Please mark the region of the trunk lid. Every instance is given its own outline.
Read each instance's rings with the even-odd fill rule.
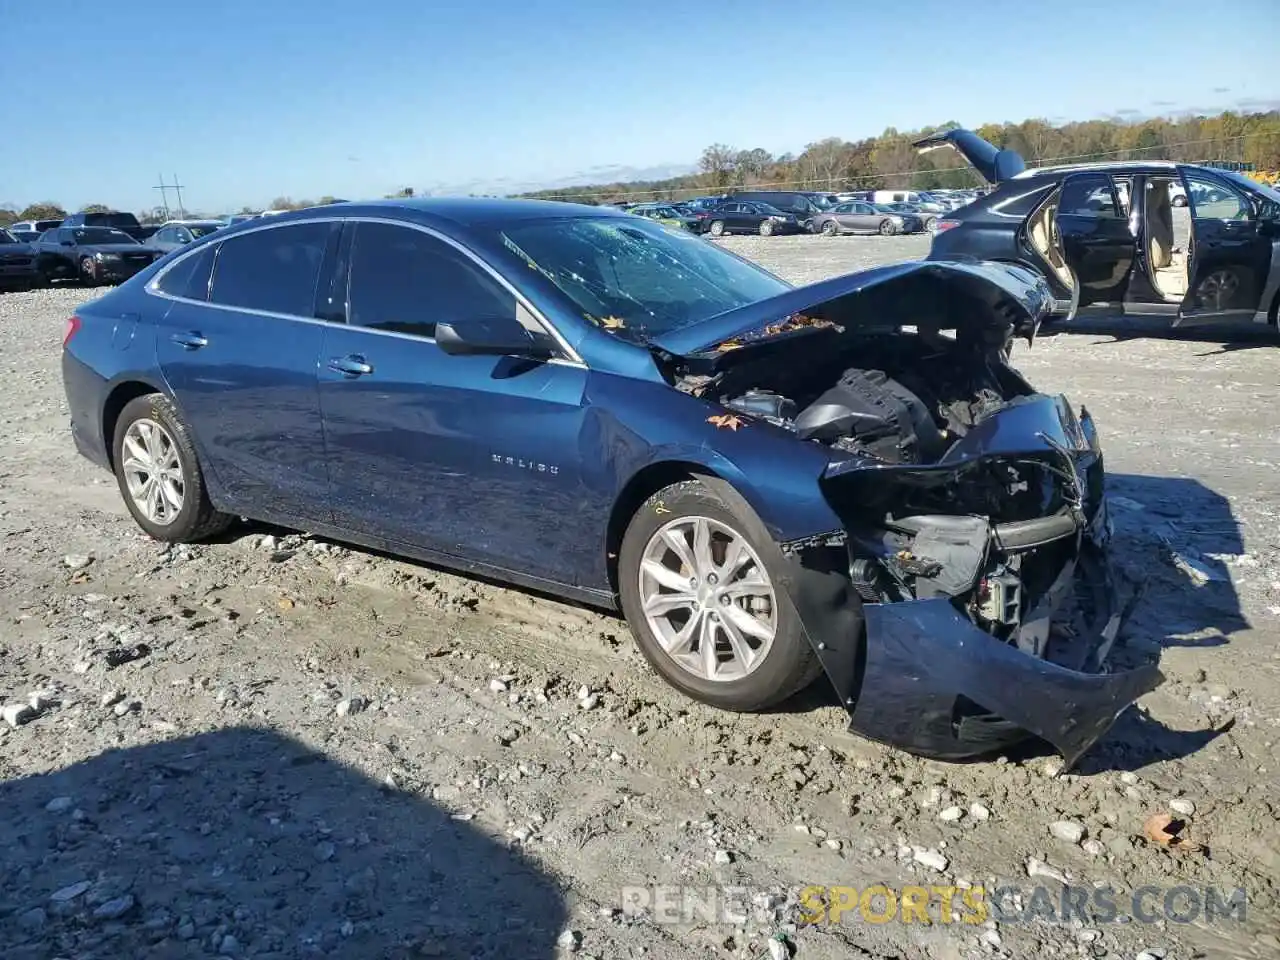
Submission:
[[[864,333],[875,329],[894,330],[904,325],[952,330],[965,328],[999,343],[1016,334],[1032,340],[1040,323],[1052,308],[1052,296],[1043,278],[1016,266],[976,261],[913,261],[852,273],[792,289],[663,334],[650,340],[650,346],[675,357],[698,358],[713,371],[733,362],[739,354],[782,337],[816,332],[831,325]]]
[[[936,132],[913,142],[913,147],[920,153],[950,147],[966,159],[988,183],[997,184],[1012,178],[1026,169],[1025,160],[1015,151],[998,148],[973,132],[965,129],[956,128]]]

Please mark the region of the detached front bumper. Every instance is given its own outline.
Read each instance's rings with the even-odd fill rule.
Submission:
[[[1106,659],[1141,591],[1137,587],[1124,597],[1121,579],[1107,557],[1111,531],[1104,495],[1101,454],[1087,414],[1072,458],[1085,500],[1082,511],[993,526],[980,517],[932,518],[957,522],[937,525],[934,545],[916,539],[917,560],[937,557],[940,572],[916,598],[891,602],[852,572],[871,539],[846,534],[860,548],[851,550],[843,537],[783,545],[786,593],[795,606],[807,636],[849,714],[851,731],[916,754],[950,760],[981,756],[1034,736],[1049,742],[1072,766],[1137,698],[1157,687],[1164,679],[1156,665],[1109,673]],[[1035,594],[1006,639],[985,630],[971,619],[973,591],[990,554],[1033,553],[1047,546],[1063,559],[1051,585]],[[1078,604],[1087,597],[1090,616],[1063,635],[1052,632],[1072,596]]]
[[[951,760],[982,756],[1035,735],[1054,746],[1070,767],[1107,732],[1121,712],[1164,680],[1155,665],[1118,673],[1096,673],[1071,669],[1024,651],[981,630],[944,597],[889,603],[858,603],[851,584],[834,562],[818,563],[819,549],[789,559],[788,592],[823,667],[850,715],[851,731],[922,756]],[[1080,638],[1092,652],[1109,648],[1123,623],[1123,614],[1115,613],[1095,638]],[[1111,581],[1111,610],[1124,609],[1115,581]],[[832,549],[830,561],[845,551]]]

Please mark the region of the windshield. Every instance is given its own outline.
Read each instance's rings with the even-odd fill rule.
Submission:
[[[527,222],[499,231],[498,240],[524,266],[537,270],[550,280],[590,321],[625,339],[640,342],[790,289],[789,284],[695,235],[641,220],[585,217]]]
[[[215,231],[221,225],[203,225],[187,225],[187,228],[196,239],[207,235]]]
[[[133,244],[137,242],[127,234],[119,230],[107,227],[90,227],[75,229],[75,240],[81,244]]]
[[[784,211],[768,203],[757,201],[751,203],[753,211],[767,215],[774,216],[787,216]]]
[[[6,230],[0,228],[0,243],[6,244],[18,242],[16,238]]]
[[[878,212],[896,213],[899,212],[910,212],[912,208],[908,204],[902,203],[896,203],[892,204],[872,204],[873,208]]]

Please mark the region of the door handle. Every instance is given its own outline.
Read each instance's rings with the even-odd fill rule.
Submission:
[[[373,367],[369,364],[360,355],[349,355],[349,356],[332,358],[327,362],[330,369],[340,373],[349,378],[359,377],[373,372]]]
[[[171,334],[170,340],[188,350],[197,350],[207,345],[208,340],[196,331]]]

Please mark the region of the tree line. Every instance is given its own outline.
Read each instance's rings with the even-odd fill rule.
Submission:
[[[594,184],[529,192],[523,196],[548,199],[593,200],[628,199],[673,200],[745,186],[810,190],[832,190],[875,186],[921,189],[952,188],[980,185],[981,179],[954,150],[939,150],[920,155],[910,144],[937,129],[958,126],[950,122],[939,127],[902,131],[889,127],[879,136],[853,141],[831,136],[808,144],[801,153],[776,155],[760,147],[743,149],[720,143],[709,145],[699,159],[697,172],[664,180]],[[1251,163],[1259,171],[1280,171],[1280,111],[1241,113],[1228,111],[1216,115],[1136,120],[1102,119],[1054,125],[1043,119],[982,125],[974,131],[997,146],[1017,151],[1028,163],[1163,159],[1189,162],[1228,161]]]
[[[931,131],[957,125],[951,122],[936,128],[902,131],[889,127],[879,136],[854,141],[832,136],[810,143],[798,154],[775,155],[761,147],[743,149],[716,142],[702,151],[696,173],[663,180],[592,184],[522,193],[533,198],[603,201],[618,199],[674,200],[744,186],[822,190],[875,186],[929,189],[980,185],[980,179],[958,154],[946,149],[919,155],[910,144]],[[1189,162],[1226,161],[1250,163],[1259,171],[1280,171],[1280,110],[1250,113],[1227,111],[1219,114],[1136,120],[1100,119],[1054,125],[1043,119],[981,125],[975,131],[998,147],[1014,149],[1028,162],[1165,159]],[[21,220],[62,218],[67,210],[53,201],[42,201],[18,210],[0,207],[0,227]],[[295,209],[334,202],[333,196],[323,196],[317,201],[280,196],[273,199],[267,209]],[[172,208],[157,207],[138,213],[142,223],[157,223],[177,214]],[[387,198],[414,197],[414,189],[405,187]],[[104,204],[91,204],[81,209],[90,212],[111,210]],[[252,207],[242,207],[239,213],[256,213]]]

